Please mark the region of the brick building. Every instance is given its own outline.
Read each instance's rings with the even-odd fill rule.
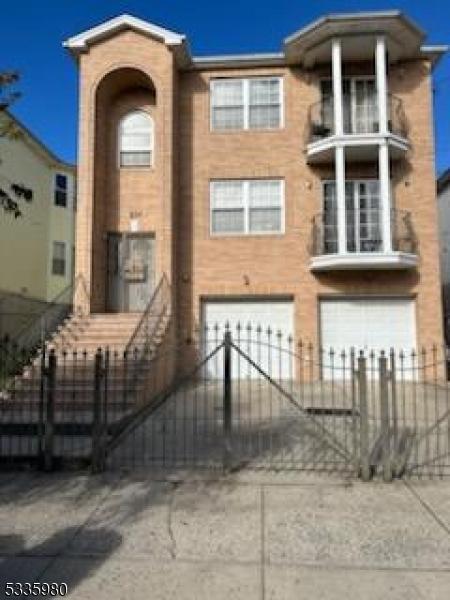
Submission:
[[[398,11],[325,16],[286,38],[280,53],[205,57],[192,57],[185,37],[125,14],[69,39],[65,45],[78,61],[80,85],[76,275],[83,277],[90,297],[78,295],[78,307],[88,313],[143,312],[164,273],[172,285],[171,309],[181,341],[196,340],[202,323],[257,323],[326,347],[388,348],[409,349],[443,342],[435,178],[431,82],[433,67],[447,48],[424,45],[425,35],[418,26]]]

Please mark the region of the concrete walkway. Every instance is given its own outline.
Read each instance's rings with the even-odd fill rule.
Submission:
[[[194,477],[170,481],[135,475],[81,476],[77,474],[2,474],[0,480],[0,598],[4,598],[5,581],[67,582],[70,597],[82,600],[155,600],[314,599],[323,600],[357,598],[363,600],[447,600],[450,596],[450,481],[366,484],[320,475],[246,472],[218,479]]]

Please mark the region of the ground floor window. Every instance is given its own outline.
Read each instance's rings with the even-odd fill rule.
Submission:
[[[66,276],[66,263],[67,259],[66,254],[66,243],[59,241],[54,241],[52,251],[52,274],[59,276]]]

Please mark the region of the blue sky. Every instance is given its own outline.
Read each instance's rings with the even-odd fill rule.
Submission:
[[[0,69],[18,69],[22,77],[20,85],[23,97],[16,105],[13,112],[60,157],[73,162],[76,157],[77,120],[77,70],[74,62],[61,45],[64,39],[116,15],[126,12],[187,35],[193,53],[197,55],[228,53],[280,51],[283,37],[325,13],[363,10],[402,9],[428,33],[428,43],[450,43],[450,3],[437,0],[380,1],[348,0],[311,0],[307,1],[279,0],[275,2],[266,0],[138,0],[15,0],[1,3],[2,35]],[[450,165],[450,56],[446,56],[435,70],[435,106],[437,167],[438,173]]]

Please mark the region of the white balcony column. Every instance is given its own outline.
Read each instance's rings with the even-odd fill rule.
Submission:
[[[342,81],[342,49],[341,40],[337,38],[333,38],[332,43],[332,78],[333,96],[334,118],[334,131],[335,135],[343,135],[343,104]]]
[[[381,208],[381,228],[383,243],[383,250],[386,254],[392,252],[392,232],[391,209],[391,193],[390,176],[389,153],[389,148],[385,139],[379,146],[379,185]]]
[[[345,254],[347,250],[346,213],[345,182],[345,149],[343,145],[337,145],[335,149],[335,169],[336,191],[337,219],[338,241],[338,254]]]
[[[377,90],[378,116],[379,116],[379,132],[383,134],[388,134],[388,108],[387,85],[386,54],[386,42],[384,36],[378,36],[376,40],[375,63]]]

